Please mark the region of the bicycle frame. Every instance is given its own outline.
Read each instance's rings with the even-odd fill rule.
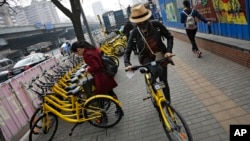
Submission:
[[[97,98],[106,98],[114,100],[119,106],[121,106],[120,102],[117,101],[117,100],[110,96],[106,95],[99,95],[93,96],[88,99],[82,103],[77,102],[81,100],[75,96],[72,96],[74,103],[67,103],[63,101],[60,102],[60,100],[55,97],[52,99],[51,99],[49,95],[44,97],[44,101],[42,105],[42,109],[45,114],[50,112],[54,114],[60,118],[68,122],[75,123],[84,122],[90,120],[97,119],[95,118],[101,117],[101,111],[99,111],[97,112],[98,109],[101,110],[101,109],[97,107],[93,107],[95,110],[85,108],[85,103],[87,103],[91,100]],[[81,114],[82,116],[85,110],[91,111],[92,115],[88,118],[87,119],[83,116],[84,117],[80,117]],[[62,112],[75,112],[71,114],[66,114]],[[61,112],[60,112],[53,107],[55,107],[59,109],[63,111]],[[52,100],[55,99],[57,99],[58,100]],[[59,104],[57,103],[58,101],[59,103]]]
[[[162,103],[166,103],[167,99],[164,97],[162,88],[158,89],[153,88],[151,81],[151,74],[148,72],[146,72],[145,74],[144,72],[145,82],[149,89],[149,93],[155,102],[156,105],[160,113],[158,114],[163,115],[164,115],[164,112],[162,108]],[[166,117],[165,116],[161,116],[163,120],[164,123],[169,131],[171,131],[172,130],[170,125]],[[167,110],[170,112],[171,117],[173,117],[173,112],[172,114],[171,110]]]

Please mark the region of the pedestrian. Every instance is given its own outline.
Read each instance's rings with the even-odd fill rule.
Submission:
[[[127,10],[127,16],[129,17],[131,13],[131,7],[132,6],[128,5]]]
[[[84,60],[88,67],[87,67],[85,71],[92,74],[94,78],[95,93],[98,94],[107,94],[115,98],[116,99],[118,99],[117,96],[113,90],[113,88],[117,87],[118,85],[114,78],[114,77],[109,76],[105,73],[104,68],[103,62],[102,62],[100,50],[86,41],[77,41],[73,43],[71,47],[71,51],[79,56],[82,56]]]
[[[122,32],[124,33],[128,41],[130,33],[134,27],[132,23],[128,20],[126,23]]]
[[[67,40],[65,49],[68,56],[70,56],[71,52],[70,50],[71,46],[71,45]]]
[[[124,27],[123,32],[125,35],[127,39],[128,42],[128,40],[131,32],[134,28],[134,25],[128,20]],[[134,45],[133,50],[135,55],[138,55],[138,52],[135,46]]]
[[[183,11],[182,10],[180,17],[181,15],[181,23],[183,23],[186,31],[186,33],[192,45],[192,51],[197,54],[197,57],[200,58],[202,53],[197,46],[195,39],[195,38],[197,31],[197,21],[195,21],[195,18],[197,18],[202,21],[208,25],[210,25],[210,22],[205,19],[196,9],[191,8],[189,0],[184,0],[183,3],[184,8]],[[187,23],[188,15],[191,15],[193,18],[194,22],[194,26],[191,27],[187,26]]]
[[[131,14],[129,18],[130,21],[135,24],[136,27],[133,30],[130,35],[130,37],[128,41],[128,44],[125,51],[124,58],[125,70],[132,71],[131,69],[132,65],[130,61],[130,57],[133,47],[136,46],[139,52],[138,57],[139,63],[143,65],[153,61],[157,58],[157,54],[161,55],[162,59],[164,57],[168,58],[163,63],[159,65],[151,66],[150,67],[152,74],[153,80],[155,80],[159,77],[160,81],[163,81],[166,87],[163,90],[165,96],[170,103],[171,103],[169,86],[167,80],[167,67],[168,61],[171,61],[173,44],[173,37],[169,31],[164,25],[157,21],[150,21],[150,16],[151,18],[152,14],[150,10],[145,8],[146,7],[142,4],[138,4],[131,8]],[[163,37],[167,39],[167,48],[166,46],[161,38],[162,37]],[[135,38],[136,42],[132,42]]]

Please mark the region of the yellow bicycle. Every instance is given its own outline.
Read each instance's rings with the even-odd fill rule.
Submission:
[[[120,102],[112,97],[105,94],[98,94],[94,95],[87,99],[83,95],[81,86],[77,86],[76,88],[71,90],[66,93],[68,94],[63,94],[64,100],[59,99],[56,95],[58,93],[51,92],[47,92],[43,93],[39,92],[35,89],[33,89],[31,84],[29,89],[30,89],[41,97],[41,105],[40,114],[34,121],[30,130],[29,139],[31,141],[36,140],[40,141],[52,140],[57,130],[58,124],[58,117],[67,122],[76,123],[69,134],[71,136],[75,127],[81,123],[88,121],[92,125],[99,128],[109,128],[114,126],[119,123],[123,115],[123,113]]]
[[[167,136],[170,141],[193,141],[192,136],[189,128],[186,122],[182,116],[180,114],[167,100],[164,96],[162,88],[163,89],[165,86],[165,84],[159,80],[153,81],[151,75],[152,75],[149,66],[153,66],[159,64],[166,59],[162,59],[158,61],[154,61],[144,65],[134,66],[130,69],[134,70],[138,70],[139,69],[142,74],[144,74],[146,86],[147,86],[147,91],[150,96],[142,100],[150,99],[157,110],[159,114],[159,117],[165,132]]]

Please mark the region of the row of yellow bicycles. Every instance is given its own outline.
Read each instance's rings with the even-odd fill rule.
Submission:
[[[50,71],[44,71],[41,75],[34,78],[28,86],[27,91],[37,95],[37,99],[39,99],[39,105],[30,120],[30,127],[29,140],[32,141],[50,141],[54,138],[59,124],[58,119],[59,118],[66,122],[75,123],[75,125],[68,134],[71,136],[76,126],[84,122],[88,122],[92,125],[99,128],[110,128],[114,126],[119,123],[123,116],[123,111],[120,102],[116,99],[106,94],[96,94],[94,86],[92,84],[93,76],[90,74],[85,72],[86,65],[83,61],[79,61],[73,65],[57,66],[53,66]]]
[[[110,33],[108,37],[102,41],[100,41],[100,47],[101,51],[108,55],[122,56],[124,53],[125,49],[127,45],[127,41],[126,36],[124,36],[113,32],[111,33]]]

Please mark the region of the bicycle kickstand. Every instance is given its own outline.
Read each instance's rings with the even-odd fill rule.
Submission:
[[[145,98],[143,98],[143,101],[147,100],[151,98],[151,96]]]
[[[71,130],[69,134],[69,136],[71,136],[74,130],[80,123],[76,123]]]

